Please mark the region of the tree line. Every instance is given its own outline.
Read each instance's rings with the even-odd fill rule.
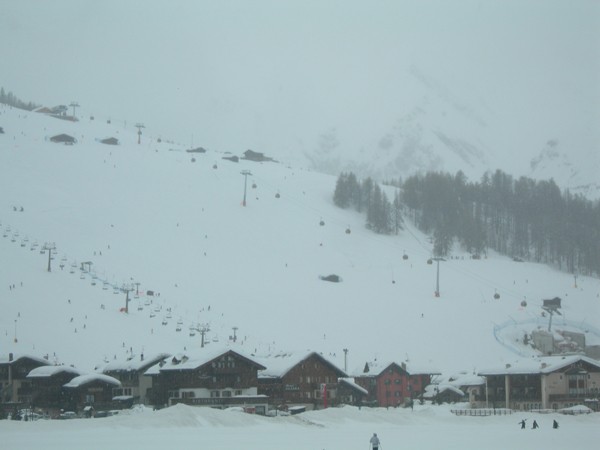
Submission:
[[[455,241],[474,254],[482,254],[489,248],[518,260],[527,260],[549,264],[569,272],[599,276],[600,272],[600,202],[596,202],[560,189],[553,180],[535,180],[525,177],[515,178],[497,169],[493,174],[486,173],[479,182],[469,182],[460,170],[455,176],[445,173],[430,173],[412,176],[405,180],[402,186],[402,201],[409,210],[412,220],[424,232],[434,235],[434,253],[440,256],[446,255]]]
[[[30,111],[38,107],[40,105],[37,105],[32,102],[25,102],[21,100],[17,97],[11,92],[6,93],[4,87],[0,87],[0,103],[15,107],[21,109]]]
[[[387,195],[381,188],[381,187],[370,178],[360,181],[353,172],[339,174],[333,197],[334,204],[341,208],[353,208],[357,211],[366,214],[366,227],[380,234],[386,234],[397,233],[402,227],[401,204],[401,198],[396,190],[394,200],[390,202]]]
[[[489,248],[518,260],[526,260],[548,264],[571,273],[600,276],[600,203],[560,189],[553,180],[536,180],[525,177],[515,178],[497,169],[494,173],[486,173],[480,181],[470,182],[461,171],[455,174],[432,172],[410,176],[400,183],[400,195],[396,189],[393,203],[389,201],[385,193],[370,177],[360,182],[353,173],[342,173],[337,181],[333,199],[337,207],[355,209],[366,214],[366,227],[376,232],[390,234],[401,229],[403,218],[402,212],[412,220],[419,229],[433,237],[433,251],[435,256],[447,256],[455,243],[475,256],[485,255]]]

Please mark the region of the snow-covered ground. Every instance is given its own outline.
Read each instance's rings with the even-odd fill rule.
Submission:
[[[184,147],[158,140],[151,130],[145,130],[139,146],[135,127],[84,118],[77,124],[1,106],[0,123],[6,132],[0,136],[0,287],[1,291],[0,346],[2,353],[48,355],[50,360],[90,371],[102,362],[142,353],[173,353],[200,346],[200,335],[190,336],[189,328],[207,324],[209,346],[236,346],[247,354],[264,355],[296,349],[319,351],[344,368],[343,349],[348,348],[348,372],[375,359],[407,362],[409,367],[454,371],[496,366],[536,353],[509,338],[540,325],[542,298],[563,298],[563,316],[554,318],[554,327],[577,324],[593,344],[600,324],[600,279],[570,275],[539,264],[513,262],[510,258],[492,254],[478,261],[457,250],[440,267],[440,298],[435,298],[436,264],[427,264],[432,247],[428,239],[408,223],[398,236],[379,236],[364,228],[364,215],[336,208],[331,201],[336,178],[276,163],[233,162],[220,159],[226,155],[209,150],[203,154],[187,154]],[[119,311],[125,306],[125,294],[113,288],[136,282],[141,294],[130,293],[129,315]],[[74,146],[51,143],[48,137],[67,132],[79,140]],[[51,272],[47,272],[48,257],[39,250],[48,241],[57,246]],[[244,188],[243,170],[249,170],[246,208],[241,206]],[[97,138],[119,137],[120,146],[100,145]],[[333,273],[342,277],[342,283],[329,283],[318,278]],[[237,327],[237,343],[230,342],[233,327]]]
[[[0,421],[0,432],[3,448],[27,450],[39,449],[52,450],[121,450],[142,449],[149,450],[171,448],[182,450],[208,448],[217,450],[248,449],[330,450],[369,449],[369,438],[376,432],[381,440],[381,449],[418,449],[422,450],[457,449],[466,450],[547,449],[591,448],[598,439],[599,415],[566,416],[558,414],[521,413],[503,416],[477,417],[454,416],[447,406],[415,406],[414,412],[409,409],[376,409],[345,407],[304,413],[296,416],[270,418],[251,415],[236,411],[223,411],[179,405],[161,411],[125,412],[121,415],[100,419],[84,419],[26,422]],[[526,418],[527,428],[521,430],[518,422]],[[534,419],[541,427],[535,430],[530,429]],[[553,420],[559,421],[559,429],[552,429]]]

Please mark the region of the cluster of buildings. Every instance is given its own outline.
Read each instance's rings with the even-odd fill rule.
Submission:
[[[73,367],[62,365],[52,365],[47,359],[24,355],[0,356],[0,418],[21,409],[36,410],[53,417],[65,411],[91,415],[96,411],[128,408],[135,404],[142,404],[158,408],[180,404],[218,408],[241,407],[247,412],[267,414],[283,410],[294,412],[340,405],[392,407],[412,405],[415,400],[429,399],[440,402],[470,402],[472,407],[492,407],[522,410],[541,409],[558,409],[584,402],[597,411],[600,386],[600,362],[581,355],[533,359],[494,370],[443,378],[439,372],[428,370],[409,370],[404,363],[376,361],[368,362],[355,373],[348,374],[329,359],[318,352],[281,353],[264,357],[249,356],[232,349],[206,349],[175,355],[159,354],[148,357],[143,355],[105,364],[92,373],[85,373]]]

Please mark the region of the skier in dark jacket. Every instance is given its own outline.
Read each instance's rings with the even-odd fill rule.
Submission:
[[[523,420],[518,423],[521,425],[521,429],[525,429],[526,424],[525,420]]]
[[[555,420],[553,420],[553,429],[558,429],[559,427],[559,425],[557,421]]]
[[[536,429],[539,428],[539,427],[536,420],[533,421],[532,429]]]

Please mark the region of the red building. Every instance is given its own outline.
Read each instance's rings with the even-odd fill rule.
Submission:
[[[415,371],[411,375],[408,371],[405,363],[398,364],[394,362],[390,362],[380,363],[376,361],[366,364],[360,373],[354,375],[355,382],[360,386],[367,390],[368,394],[364,400],[365,405],[385,407],[394,407],[406,404],[410,404],[410,401],[421,396],[426,386],[430,384],[431,376],[437,374],[437,372],[429,371]]]

